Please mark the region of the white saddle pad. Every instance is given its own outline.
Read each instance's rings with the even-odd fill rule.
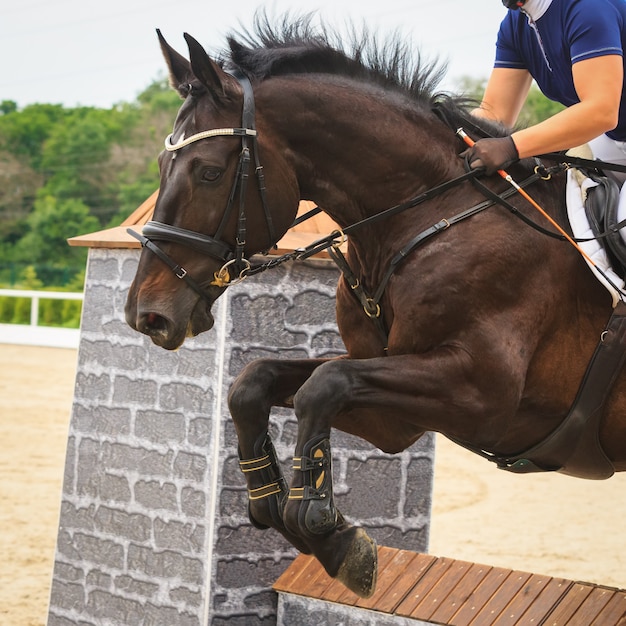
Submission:
[[[585,212],[584,201],[588,190],[598,184],[585,177],[577,169],[570,169],[567,173],[567,184],[566,193],[568,217],[575,239],[584,238],[590,238],[594,236]],[[614,308],[618,302],[626,297],[624,289],[625,283],[614,271],[603,247],[596,239],[577,244],[589,257],[595,266],[585,260],[594,274],[611,295]]]

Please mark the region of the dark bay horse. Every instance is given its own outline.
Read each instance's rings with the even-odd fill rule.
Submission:
[[[468,113],[457,99],[436,93],[437,69],[412,61],[405,47],[396,43],[380,49],[364,44],[348,54],[333,46],[325,33],[315,32],[306,18],[273,30],[266,22],[257,24],[257,34],[229,40],[229,57],[217,63],[188,35],[189,62],[159,36],[172,83],[184,101],[160,159],[161,187],[153,219],[139,236],[144,246],[125,309],[128,323],[164,349],[177,349],[187,338],[212,328],[211,306],[233,280],[250,273],[250,255],[269,249],[292,224],[301,198],[315,201],[348,233],[345,274],[339,281],[336,301],[338,326],[348,353],[343,358],[287,361],[266,359],[248,365],[231,388],[229,404],[239,441],[241,464],[249,488],[249,517],[258,528],[274,527],[302,552],[315,554],[327,571],[363,597],[373,593],[376,573],[376,549],[365,533],[346,522],[333,500],[330,433],[332,427],[360,436],[387,453],[401,452],[430,430],[488,454],[505,457],[530,449],[556,429],[567,414],[612,308],[610,297],[572,247],[525,224],[510,208],[548,228],[549,224],[520,196],[509,196],[509,209],[498,204],[471,212],[455,224],[458,213],[485,204],[485,195],[467,178],[455,125],[468,125]],[[619,377],[608,401],[599,430],[599,442],[615,471],[626,470],[626,377]],[[299,428],[290,487],[282,475],[267,428],[271,406],[294,407]],[[560,173],[531,185],[532,195],[552,217],[561,220],[565,175]],[[375,223],[366,219],[421,194],[425,197]],[[518,181],[532,176],[532,164],[522,162],[509,170]],[[497,175],[482,182],[498,194],[509,187]]]

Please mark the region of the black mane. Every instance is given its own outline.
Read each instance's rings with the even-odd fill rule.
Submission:
[[[468,123],[479,135],[503,135],[506,131],[501,125],[469,117],[470,110],[478,106],[478,102],[463,95],[453,95],[436,89],[445,74],[446,65],[438,60],[427,62],[420,56],[419,50],[396,35],[382,43],[367,29],[357,32],[353,26],[346,45],[338,33],[325,26],[313,24],[314,12],[293,19],[288,13],[273,24],[265,12],[261,11],[255,14],[252,32],[244,30],[228,37],[229,51],[221,63],[226,69],[243,71],[251,80],[261,81],[274,76],[303,73],[317,73],[344,76],[377,85],[386,90],[394,90],[438,112],[453,129]]]
[[[339,34],[327,27],[313,24],[314,13],[291,19],[287,14],[273,26],[265,12],[255,14],[253,32],[245,31],[231,35],[228,39],[230,54],[223,64],[230,69],[238,69],[254,79],[261,80],[274,76],[297,73],[321,73],[345,76],[373,83],[385,88],[399,91],[418,100],[431,99],[445,72],[445,64],[438,62],[424,62],[418,51],[413,49],[396,34],[382,45],[367,29],[357,33],[353,27],[346,49]]]

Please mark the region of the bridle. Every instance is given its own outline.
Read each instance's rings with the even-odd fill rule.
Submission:
[[[230,73],[238,80],[243,90],[242,124],[240,128],[222,128],[203,131],[172,144],[172,133],[165,139],[165,151],[175,152],[195,142],[220,136],[241,137],[241,149],[234,179],[223,216],[214,236],[207,235],[157,221],[149,221],[143,226],[142,234],[127,228],[127,232],[158,257],[169,267],[178,278],[184,281],[197,293],[204,298],[210,299],[203,287],[189,275],[186,269],[179,264],[153,242],[162,241],[183,244],[222,263],[221,267],[214,275],[210,285],[222,288],[244,279],[251,267],[250,261],[245,258],[246,228],[245,201],[251,157],[250,141],[255,161],[255,167],[258,189],[265,216],[270,246],[276,242],[276,236],[272,218],[267,203],[265,182],[263,168],[260,163],[255,122],[255,108],[252,87],[248,78],[241,73]],[[232,215],[237,197],[239,201],[235,246],[223,241],[223,232]]]

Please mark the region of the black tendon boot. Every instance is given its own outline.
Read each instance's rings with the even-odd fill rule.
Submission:
[[[330,442],[327,436],[319,436],[306,443],[301,457],[294,457],[294,470],[302,472],[302,487],[292,488],[289,493],[289,500],[302,500],[298,515],[298,523],[299,527],[314,535],[323,535],[336,528],[338,521],[338,513],[334,503],[333,492]]]
[[[283,528],[282,514],[288,490],[286,482],[283,476],[273,444],[268,433],[264,433],[257,441],[254,447],[256,458],[243,460],[239,451],[240,459],[239,463],[241,470],[245,475],[248,486],[248,512],[251,523],[258,529],[267,529],[271,522],[274,527]],[[252,510],[260,500],[265,500],[266,514],[269,513],[271,520],[266,524],[254,517]]]

